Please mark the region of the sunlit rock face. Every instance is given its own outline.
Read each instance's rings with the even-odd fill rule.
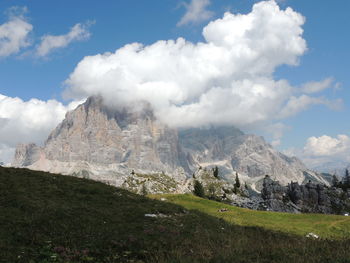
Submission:
[[[75,110],[68,113],[65,119],[50,135],[44,146],[47,159],[68,162],[84,161],[93,164],[105,165],[120,164],[124,164],[135,169],[148,170],[158,170],[170,171],[180,166],[177,132],[160,123],[156,120],[150,107],[147,103],[143,105],[141,110],[131,111],[131,109],[124,108],[120,110],[114,110],[103,105],[101,98],[91,97],[82,105]]]
[[[79,173],[83,170],[88,171],[91,176],[114,183],[113,177],[124,177],[133,170],[144,173],[163,172],[171,174],[179,178],[185,179],[183,166],[180,161],[180,152],[177,131],[157,121],[150,106],[145,103],[128,108],[117,109],[106,107],[100,97],[90,97],[85,103],[79,106],[73,111],[67,113],[66,117],[49,136],[42,148],[32,145],[19,145],[13,165],[23,167],[67,174]]]
[[[224,180],[233,181],[237,172],[242,180],[249,183],[258,190],[263,177],[268,174],[285,184],[291,181],[303,182],[306,178],[305,174],[306,168],[299,160],[285,156],[272,148],[263,138],[253,135],[247,135],[235,128],[229,127],[179,130],[171,128],[157,120],[150,105],[142,102],[124,107],[113,107],[105,105],[101,97],[92,97],[72,111],[67,113],[65,118],[50,134],[43,147],[39,147],[34,144],[24,145],[18,145],[13,166],[79,176],[101,181],[118,186],[125,185],[127,178],[136,174],[167,174],[180,185],[186,185],[188,180],[199,167],[210,167],[218,166],[220,175]],[[316,174],[309,172],[308,179],[312,178],[318,181],[323,181]],[[184,191],[188,191],[187,187],[178,187]]]

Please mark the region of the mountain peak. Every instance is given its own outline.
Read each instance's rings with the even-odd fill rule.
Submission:
[[[120,179],[128,177],[131,171],[142,173],[165,173],[174,177],[184,179],[185,173],[189,178],[198,167],[209,167],[218,166],[223,177],[230,181],[238,171],[244,182],[258,183],[267,173],[285,184],[293,180],[301,183],[305,178],[304,171],[308,170],[301,162],[288,158],[275,150],[261,137],[254,135],[246,135],[236,127],[213,127],[200,129],[196,128],[179,131],[164,124],[157,120],[149,103],[140,102],[122,106],[107,104],[101,96],[92,96],[74,110],[67,113],[66,117],[52,132],[47,139],[43,148],[32,145],[19,147],[15,162],[16,166],[67,174],[78,173],[82,171],[88,171],[92,179],[108,181],[120,186]]]

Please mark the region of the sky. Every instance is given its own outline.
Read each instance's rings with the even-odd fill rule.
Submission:
[[[66,112],[73,109],[87,97],[93,95],[102,95],[111,106],[120,107],[134,101],[145,100],[151,103],[159,119],[174,127],[182,128],[233,125],[247,132],[264,136],[274,147],[287,154],[299,157],[311,168],[329,163],[350,164],[349,84],[350,54],[348,48],[350,44],[348,13],[350,6],[349,0],[321,0],[316,2],[301,0],[258,1],[248,0],[155,0],[149,1],[127,0],[85,1],[1,0],[0,6],[0,162],[11,162],[17,143],[43,143],[52,129],[63,119]]]

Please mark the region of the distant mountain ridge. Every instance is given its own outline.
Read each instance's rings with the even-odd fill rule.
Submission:
[[[235,174],[239,174],[242,180],[258,187],[266,173],[283,184],[295,181],[302,183],[306,178],[327,184],[319,175],[310,171],[296,158],[290,158],[272,148],[263,138],[255,135],[247,135],[233,127],[224,127],[204,129],[193,129],[179,130],[171,128],[157,120],[150,105],[146,103],[116,109],[106,106],[101,97],[89,97],[86,102],[80,105],[74,110],[67,113],[65,118],[50,134],[42,148],[34,144],[18,145],[12,166],[65,174],[73,174],[90,178],[118,186],[122,185],[133,173],[152,174],[160,173],[170,175],[178,184],[184,184],[200,166],[210,168],[218,165],[221,177],[229,181],[233,181]]]
[[[315,166],[311,167],[314,170],[321,173],[327,173],[332,175],[336,175],[340,177],[344,176],[345,175],[345,171],[346,169],[350,170],[350,163],[343,161],[336,161],[332,162],[326,162],[320,165]]]

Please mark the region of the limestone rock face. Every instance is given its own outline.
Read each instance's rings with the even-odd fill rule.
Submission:
[[[67,113],[66,117],[50,135],[42,148],[34,145],[19,145],[13,166],[28,167],[34,169],[76,175],[120,185],[123,179],[116,183],[113,178],[119,179],[129,175],[132,170],[144,173],[162,172],[173,175],[177,179],[185,179],[183,166],[180,161],[180,152],[177,131],[166,126],[155,119],[151,107],[147,104],[137,105],[133,108],[113,109],[104,105],[100,97],[90,97],[85,103],[79,106],[73,111]]]
[[[16,149],[14,161],[11,165],[16,166],[23,167],[28,166],[34,163],[40,159],[40,156],[42,152],[41,148],[34,144],[26,144],[28,145],[23,144],[19,144]]]
[[[45,144],[45,152],[47,159],[68,162],[84,161],[93,164],[105,165],[118,164],[123,164],[134,169],[146,170],[171,171],[180,166],[179,153],[179,148],[176,130],[171,129],[161,123],[157,122],[149,105],[145,104],[140,111],[129,111],[125,108],[117,111],[104,106],[101,98],[91,97],[82,105],[75,110],[68,113],[65,119],[50,135]]]

